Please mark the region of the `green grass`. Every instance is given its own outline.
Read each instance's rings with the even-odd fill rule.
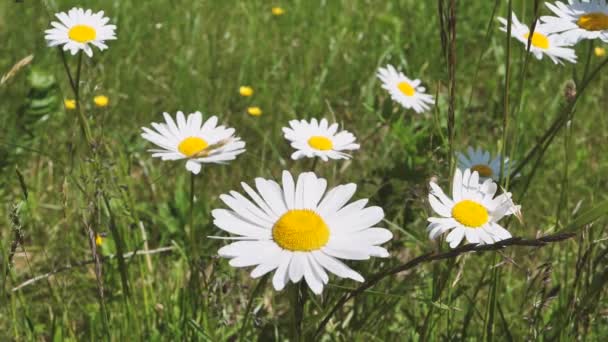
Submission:
[[[255,177],[278,178],[284,168],[295,173],[311,168],[310,160],[292,161],[280,128],[293,118],[328,117],[355,134],[362,146],[350,161],[319,163],[316,171],[333,185],[357,182],[357,196],[385,209],[385,225],[395,236],[386,246],[392,258],[349,263],[368,279],[423,253],[450,250],[446,244],[429,241],[426,231],[428,181],[435,176],[445,188],[451,179],[447,130],[450,77],[442,48],[437,1],[296,0],[272,3],[264,1],[87,1],[85,6],[105,12],[117,26],[118,40],[109,43],[109,50],[84,59],[81,89],[82,106],[97,143],[93,153],[83,139],[75,112],[63,110],[62,99],[73,97],[58,51],[47,47],[43,37],[54,13],[85,3],[76,1],[47,0],[0,3],[0,76],[30,53],[35,59],[0,88],[0,340],[237,340],[293,340],[290,289],[278,293],[267,283],[255,297],[248,323],[240,334],[248,301],[258,282],[250,279],[246,270],[231,268],[216,252],[225,242],[205,237],[224,234],[211,223],[210,210],[223,207],[218,195],[240,188],[240,181],[251,183]],[[513,235],[531,239],[572,227],[576,237],[539,248],[510,246],[498,251],[472,253],[420,265],[380,281],[338,310],[322,333],[323,340],[575,340],[601,340],[608,335],[606,324],[608,278],[605,207],[608,166],[607,76],[605,68],[597,73],[574,107],[570,123],[560,128],[540,159],[533,158],[507,186],[523,209],[523,221],[507,221]],[[455,137],[451,147],[457,151],[472,145],[498,152],[503,148],[503,127],[506,39],[491,16],[495,1],[458,1],[455,58]],[[568,105],[564,90],[574,79],[580,86],[588,54],[587,41],[576,46],[579,64],[562,66],[530,57],[520,90],[519,83],[526,56],[524,45],[512,39],[509,101],[511,110],[506,148],[511,159],[522,160]],[[190,177],[181,162],[163,162],[150,156],[140,128],[178,110],[216,114],[247,142],[247,152],[227,166],[205,166],[195,185],[194,227],[190,227]],[[402,109],[388,98],[374,72],[389,62],[422,81],[431,94],[438,94],[435,111],[420,115]],[[304,340],[311,340],[318,325],[340,297],[360,284],[332,276],[322,296],[308,295],[303,322]],[[92,258],[86,226],[108,235],[101,248],[104,261],[97,280],[94,264],[77,265]],[[122,265],[109,254],[172,246],[172,251],[126,259]],[[528,25],[533,19],[534,1],[514,0],[513,9]],[[21,282],[68,265],[75,266],[12,292]],[[24,236],[11,265],[7,261],[18,227]],[[105,109],[93,108],[92,96],[108,94],[111,105]],[[251,85],[256,93],[246,100],[237,93],[240,85]],[[245,114],[249,105],[259,106],[265,114],[256,118]],[[281,5],[287,12],[278,18],[269,12],[272,5]],[[507,16],[507,1],[498,1],[497,16]],[[606,60],[590,55],[589,71]],[[592,221],[576,215],[597,207]],[[489,310],[492,290],[496,291],[496,309]],[[69,56],[70,67],[76,68],[77,58]],[[148,237],[146,248],[141,226]]]

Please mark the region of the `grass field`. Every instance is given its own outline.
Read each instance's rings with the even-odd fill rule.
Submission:
[[[0,77],[29,54],[34,60],[12,73],[0,86],[0,341],[36,341],[301,340],[350,341],[483,340],[602,341],[608,337],[608,248],[607,244],[608,180],[607,58],[594,54],[594,47],[608,47],[599,40],[578,43],[576,64],[555,65],[548,59],[536,60],[523,45],[500,31],[496,17],[507,17],[509,3],[522,21],[530,25],[537,15],[550,14],[543,2],[530,0],[497,1],[332,0],[248,1],[25,0],[0,2]],[[227,207],[218,197],[260,177],[280,180],[282,169],[296,174],[313,168],[313,159],[291,160],[293,150],[280,131],[290,120],[325,117],[353,133],[361,147],[350,160],[319,162],[314,171],[331,185],[357,183],[355,198],[367,198],[386,213],[381,225],[394,235],[385,245],[391,257],[347,263],[367,280],[364,284],[331,276],[321,296],[304,289],[298,301],[296,284],[276,292],[267,278],[251,279],[248,269],[235,269],[216,252],[228,242],[207,236],[229,236],[213,224],[212,209]],[[503,248],[463,247],[452,251],[444,239],[429,241],[426,218],[434,215],[428,200],[429,180],[434,179],[447,190],[455,167],[453,154],[470,146],[478,146],[497,154],[504,150],[518,168],[519,175],[500,180],[522,209],[520,217],[500,221],[516,239]],[[153,146],[141,137],[141,127],[162,121],[161,112],[175,114],[178,110],[216,115],[247,143],[247,151],[227,165],[207,164],[194,179],[181,161],[162,161],[146,151]],[[92,132],[92,145],[84,139],[76,110],[65,110],[63,100],[74,98],[58,48],[48,48],[43,35],[56,13],[75,6],[103,10],[117,28],[117,40],[108,42],[109,49],[84,58],[79,87],[82,112]],[[437,105],[420,115],[393,102],[376,77],[377,68],[390,63],[412,77],[421,79]],[[109,105],[100,109],[92,103],[94,95],[108,95]],[[264,113],[258,117],[246,114],[248,106],[259,106]],[[239,86],[253,86],[252,97],[239,96]],[[66,54],[70,69],[76,70],[79,57]],[[270,10],[280,5],[286,13],[277,17]],[[453,1],[455,24],[449,19]],[[98,246],[94,235],[104,236]]]

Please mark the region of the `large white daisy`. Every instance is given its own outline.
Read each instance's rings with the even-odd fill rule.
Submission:
[[[162,149],[151,149],[152,157],[159,157],[163,160],[174,160],[187,159],[186,169],[195,174],[200,172],[202,163],[214,163],[221,164],[232,160],[245,151],[245,143],[238,137],[234,136],[235,129],[217,125],[219,119],[215,116],[211,116],[205,123],[200,112],[190,113],[186,119],[182,111],[178,111],[176,121],[167,113],[163,113],[166,123],[151,123],[154,130],[146,127],[142,127],[143,132],[141,136]]]
[[[94,45],[101,50],[108,49],[104,41],[116,39],[115,31],[116,25],[107,25],[110,19],[104,16],[104,10],[93,14],[90,9],[86,10],[79,8],[73,8],[66,13],[64,12],[57,13],[56,16],[61,22],[51,22],[53,28],[46,30],[45,38],[49,46],[54,46],[63,45],[63,50],[69,50],[73,56],[81,49],[91,58],[93,52],[90,45]]]
[[[356,184],[339,185],[326,192],[327,181],[310,172],[300,174],[296,182],[288,171],[282,171],[282,187],[274,181],[261,178],[255,178],[256,191],[243,182],[242,186],[250,199],[233,190],[219,198],[231,209],[216,209],[212,211],[215,225],[228,233],[240,235],[231,239],[241,240],[221,248],[218,252],[220,256],[230,258],[230,265],[236,267],[256,266],[251,273],[252,278],[256,278],[274,270],[273,285],[276,290],[282,290],[290,280],[295,284],[303,278],[314,293],[320,294],[328,280],[327,270],[337,276],[363,282],[363,277],[338,259],[365,260],[371,257],[389,257],[387,250],[379,245],[391,239],[393,235],[387,229],[375,227],[384,217],[383,209],[376,206],[364,208],[369,200],[363,199],[347,204],[355,192]]]
[[[479,183],[479,174],[468,169],[462,172],[457,168],[453,179],[452,198],[447,197],[435,182],[430,182],[431,191],[428,197],[431,206],[436,213],[442,217],[428,217],[429,224],[427,228],[430,238],[434,239],[445,232],[450,231],[446,238],[451,248],[457,247],[464,237],[469,243],[490,244],[502,240],[510,238],[511,234],[497,223],[504,216],[513,214],[518,211],[519,207],[514,205],[510,193],[504,193],[496,197],[497,185],[490,179],[486,179],[483,183]]]
[[[421,81],[417,79],[412,80],[407,77],[401,72],[397,71],[393,66],[389,64],[384,68],[379,68],[377,74],[378,78],[383,82],[382,87],[388,91],[392,99],[400,104],[406,109],[412,109],[418,113],[421,113],[428,110],[435,102],[433,96],[425,93],[425,88],[421,86]]]
[[[297,150],[291,155],[292,159],[297,160],[304,157],[311,158],[318,157],[325,161],[332,159],[349,159],[350,155],[342,151],[357,150],[361,146],[355,143],[356,137],[351,133],[345,130],[338,132],[339,125],[336,122],[330,125],[326,119],[321,119],[319,123],[314,117],[310,122],[303,120],[293,120],[289,122],[290,127],[283,127],[284,137],[291,142],[291,146]]]
[[[566,41],[574,44],[584,39],[594,39],[598,38],[605,42],[608,42],[608,5],[605,0],[593,0],[586,2],[575,0],[569,0],[569,4],[558,1],[553,4],[546,2],[545,5],[558,17],[552,16],[542,16],[541,20],[551,32],[560,32],[562,38]]]
[[[535,27],[531,40],[530,47],[530,52],[540,61],[545,54],[556,64],[563,64],[562,59],[575,64],[577,59],[574,49],[570,48],[572,43],[567,42],[558,34],[550,34],[553,32],[550,27],[545,24],[539,23]],[[528,26],[520,22],[513,12],[511,18],[512,18],[511,35],[527,47],[530,34]],[[497,18],[502,25],[500,29],[507,33],[507,20],[503,18]]]
[[[474,149],[469,146],[466,153],[456,152],[456,154],[458,161],[458,167],[462,170],[469,169],[473,172],[474,171],[478,172],[480,179],[483,180],[490,178],[494,180],[500,180],[500,171],[501,155],[499,154],[495,157],[493,159],[489,151],[482,150],[481,148]],[[508,158],[505,158],[504,163],[504,170],[505,174],[509,174],[511,164]]]

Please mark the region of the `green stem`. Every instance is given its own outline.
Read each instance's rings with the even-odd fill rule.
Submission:
[[[318,157],[314,157],[311,168],[311,172],[315,172],[316,167],[318,163],[318,159],[319,159]]]
[[[269,274],[265,274],[259,281],[254,289],[251,293],[245,310],[243,321],[240,331],[239,336],[239,341],[242,341],[244,338],[247,325],[251,312],[253,305],[254,299],[257,297],[264,287],[269,277]]]
[[[190,178],[190,187],[189,210],[189,221],[190,237],[190,241],[191,247],[194,252],[195,249],[195,242],[194,219],[194,208],[195,186],[195,177],[196,177],[194,173],[190,173],[191,177]]]
[[[505,80],[503,98],[503,124],[501,154],[501,159],[499,179],[499,184],[501,184],[504,176],[504,165],[506,154],[507,141],[509,118],[509,94],[510,72],[511,66],[510,62],[511,52],[511,37],[512,23],[509,19],[507,22],[506,44],[505,65]],[[508,14],[510,18],[512,11],[512,0],[508,0]]]
[[[76,106],[76,110],[83,135],[85,138],[89,147],[92,147],[93,141],[89,125],[83,112],[80,103],[80,80],[82,68],[82,51],[78,55],[78,63],[77,70],[75,78],[73,77],[68,64],[67,59],[64,52],[60,48],[60,55],[65,69],[75,98]]]

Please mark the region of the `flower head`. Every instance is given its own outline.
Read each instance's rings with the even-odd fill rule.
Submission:
[[[248,107],[247,111],[249,115],[254,116],[261,116],[263,112],[262,111],[259,107],[254,106],[252,107]]]
[[[330,125],[326,119],[318,120],[314,118],[309,122],[302,120],[293,120],[289,122],[290,127],[283,127],[284,137],[291,142],[291,146],[297,150],[291,155],[292,159],[297,160],[304,157],[311,158],[318,157],[325,161],[332,159],[349,159],[350,156],[342,151],[357,150],[361,146],[355,143],[357,137],[345,130],[338,132],[339,125],[336,123]]]
[[[98,246],[102,246],[103,242],[103,236],[100,234],[96,234],[95,240],[95,244]]]
[[[417,113],[421,113],[427,110],[435,103],[433,96],[429,95],[425,93],[425,88],[421,86],[421,81],[417,79],[413,80],[407,77],[401,72],[397,71],[393,66],[389,64],[384,68],[379,68],[377,75],[382,82],[382,88],[388,91],[392,99],[400,104],[406,109],[414,109]]]
[[[253,88],[249,86],[242,86],[239,88],[239,92],[241,96],[248,97],[252,96],[254,92]]]
[[[456,154],[458,161],[458,167],[462,170],[471,169],[471,172],[476,171],[479,175],[479,179],[484,180],[490,178],[494,180],[499,180],[500,176],[500,164],[502,159],[500,154],[493,158],[489,152],[481,149],[481,148],[474,149],[469,146],[466,153],[457,152]],[[509,174],[509,169],[512,163],[505,157],[503,171],[507,174]]]
[[[104,41],[116,39],[115,31],[116,25],[107,25],[110,19],[104,16],[104,12],[100,11],[94,14],[91,10],[85,10],[81,8],[73,8],[66,13],[64,12],[57,13],[56,16],[60,22],[51,22],[53,28],[46,30],[45,38],[49,46],[53,47],[63,45],[63,50],[69,50],[73,56],[82,49],[90,58],[93,54],[92,44],[101,50],[108,49]]]
[[[100,108],[108,106],[109,102],[109,98],[106,96],[102,95],[98,95],[93,98],[95,106]]]
[[[160,149],[151,149],[152,157],[159,157],[163,160],[177,160],[186,159],[186,169],[195,174],[200,172],[202,163],[213,163],[222,164],[232,160],[245,151],[245,143],[238,137],[234,136],[235,129],[222,126],[217,126],[218,120],[217,116],[211,116],[207,121],[203,122],[203,117],[200,112],[190,113],[186,119],[182,111],[178,111],[175,122],[168,113],[164,113],[165,123],[151,123],[154,130],[146,127],[142,127],[142,137],[160,147]]]
[[[444,233],[450,231],[446,238],[451,248],[457,247],[464,237],[469,243],[490,244],[512,237],[510,233],[497,223],[504,216],[517,213],[520,208],[511,201],[511,193],[507,192],[495,197],[498,186],[490,179],[486,179],[483,183],[479,183],[479,176],[478,172],[467,169],[462,172],[457,168],[453,179],[452,198],[447,197],[435,182],[430,183],[431,191],[428,197],[431,207],[440,217],[428,217],[429,224],[427,228],[430,238],[434,239]]]
[[[561,38],[570,43],[575,44],[580,41],[586,39],[600,39],[605,42],[608,42],[608,5],[605,0],[591,0],[586,2],[578,0],[570,0],[568,4],[558,1],[553,4],[546,2],[545,5],[557,16],[544,16],[540,18],[547,28],[549,32],[556,32],[560,33]]]
[[[285,12],[285,10],[283,8],[279,7],[272,7],[271,11],[274,16],[280,16],[284,14]]]
[[[273,285],[276,290],[282,290],[289,281],[296,283],[303,278],[314,293],[320,294],[329,278],[326,270],[338,276],[362,282],[364,278],[338,259],[366,260],[372,257],[389,257],[387,250],[379,246],[392,238],[391,232],[386,229],[375,227],[384,217],[383,209],[375,206],[365,208],[368,201],[364,199],[347,204],[356,191],[356,184],[339,185],[327,191],[327,181],[310,172],[300,174],[295,182],[289,171],[282,171],[282,186],[272,180],[256,178],[255,183],[257,191],[242,182],[242,187],[251,199],[247,198],[236,191],[231,191],[229,195],[220,195],[221,200],[231,209],[216,209],[212,211],[215,225],[226,232],[239,236],[230,239],[241,240],[221,248],[218,252],[220,256],[230,258],[230,265],[236,267],[256,266],[250,274],[256,278],[274,270]]]
[[[528,27],[520,22],[513,12],[511,16],[512,20],[511,35],[527,47],[530,40],[530,52],[540,61],[544,54],[551,59],[555,64],[563,64],[562,59],[572,63],[576,63],[577,59],[574,49],[570,48],[572,44],[563,40],[561,36],[557,34],[553,34],[552,28],[546,24],[537,24],[531,38],[530,37],[530,31]],[[502,25],[501,30],[507,33],[507,27],[508,23],[506,19],[502,18],[497,18]]]
[[[72,110],[76,109],[76,100],[72,99],[65,99],[64,102],[64,107],[68,110]]]
[[[595,46],[594,51],[595,56],[599,57],[603,57],[606,56],[606,49],[601,47],[596,47]]]

